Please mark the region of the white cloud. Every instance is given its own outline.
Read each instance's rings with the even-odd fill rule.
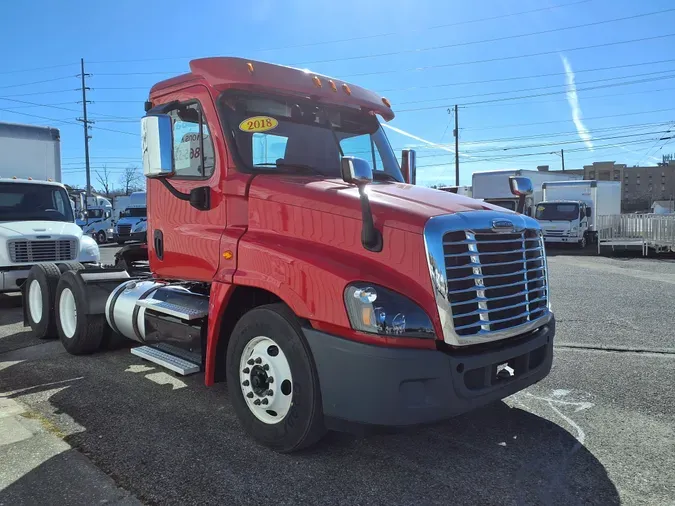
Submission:
[[[589,150],[593,151],[593,146],[592,137],[589,131],[583,123],[582,118],[582,113],[579,102],[575,80],[575,75],[567,58],[563,55],[560,55],[565,69],[567,89],[566,96],[572,112],[572,118],[579,136],[583,140],[585,145]]]

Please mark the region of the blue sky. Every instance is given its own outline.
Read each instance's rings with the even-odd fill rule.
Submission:
[[[240,56],[307,68],[370,88],[389,98],[397,115],[387,132],[396,151],[409,146],[418,147],[418,181],[424,184],[454,184],[454,160],[451,118],[446,109],[459,103],[461,184],[469,184],[474,171],[508,168],[534,169],[541,163],[559,169],[561,156],[550,153],[565,148],[566,168],[578,168],[593,161],[610,160],[630,164],[653,164],[662,154],[675,152],[675,141],[659,141],[675,123],[675,35],[675,4],[670,0],[523,0],[516,2],[493,0],[478,2],[353,0],[330,2],[299,0],[239,2],[154,0],[105,2],[36,0],[3,4],[3,64],[0,70],[0,121],[58,126],[61,130],[64,182],[84,185],[83,130],[73,120],[81,115],[78,88],[79,58],[84,57],[90,77],[90,117],[96,121],[91,140],[91,166],[99,170],[105,163],[117,178],[125,166],[139,163],[139,122],[148,90],[154,82],[187,71],[189,58],[222,55]],[[585,49],[581,48],[645,38],[650,40]],[[671,11],[630,19],[617,19],[667,10]]]

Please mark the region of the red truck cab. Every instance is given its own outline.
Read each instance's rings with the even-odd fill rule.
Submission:
[[[105,317],[112,330],[149,345],[170,344],[199,355],[191,358],[204,372],[207,386],[226,377],[232,403],[246,430],[259,441],[281,451],[292,451],[316,442],[327,428],[343,429],[354,425],[403,426],[438,421],[503,398],[544,378],[550,370],[555,323],[549,302],[547,265],[539,226],[533,219],[462,196],[414,185],[414,152],[404,152],[402,169],[378,120],[395,117],[388,100],[357,86],[306,71],[238,58],[208,58],[191,61],[189,73],[158,83],[151,90],[143,123],[143,158],[147,184],[149,266],[153,278],[126,280],[111,290],[105,304]]]

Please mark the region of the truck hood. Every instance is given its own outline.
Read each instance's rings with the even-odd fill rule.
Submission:
[[[77,224],[70,222],[44,221],[23,221],[19,222],[0,222],[0,238],[5,239],[15,238],[19,237],[24,238],[30,238],[38,236],[70,236],[78,238],[82,237],[82,230]]]
[[[401,183],[375,182],[368,186],[368,193],[375,222],[382,225],[415,232],[419,232],[430,217],[445,214],[474,210],[495,210],[508,214],[515,214],[506,209],[464,196],[426,187]],[[250,198],[292,206],[307,208],[361,220],[361,210],[358,189],[338,179],[318,180],[312,177],[259,175],[253,179],[249,193]],[[274,208],[279,212],[278,206],[270,206]],[[260,209],[265,209],[264,204]]]

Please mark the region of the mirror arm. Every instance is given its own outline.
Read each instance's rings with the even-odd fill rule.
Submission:
[[[521,214],[523,214],[525,207],[526,195],[523,194],[518,197],[518,201],[517,212]]]
[[[362,231],[361,238],[363,247],[369,251],[380,252],[383,246],[383,240],[381,232],[374,226],[374,222],[368,196],[365,191],[366,185],[359,185],[358,189],[359,191],[362,214]]]

